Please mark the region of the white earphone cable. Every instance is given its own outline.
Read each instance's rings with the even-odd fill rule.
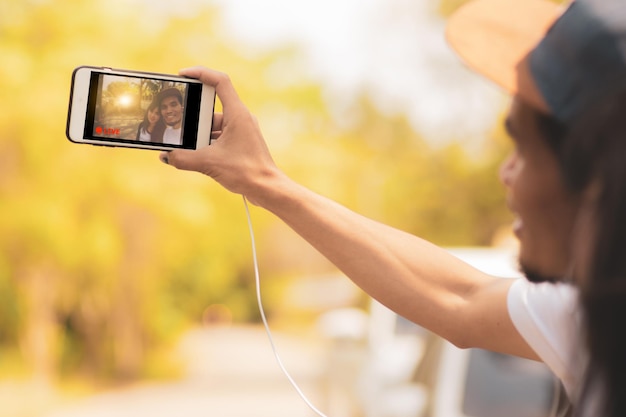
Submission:
[[[309,408],[319,416],[323,417],[327,416],[317,409],[309,400],[291,376],[284,366],[275,346],[271,332],[267,321],[262,303],[260,287],[260,277],[257,257],[255,240],[250,213],[247,201],[244,195],[243,199],[248,222],[249,229],[251,240],[254,267],[256,290],[257,301],[262,320],[273,352],[279,366],[291,384]]]

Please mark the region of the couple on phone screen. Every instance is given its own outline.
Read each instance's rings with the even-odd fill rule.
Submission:
[[[137,132],[137,140],[150,142],[176,145],[180,145],[182,141],[183,99],[181,91],[175,87],[171,87],[160,91],[153,100],[146,111],[143,121],[139,124]]]

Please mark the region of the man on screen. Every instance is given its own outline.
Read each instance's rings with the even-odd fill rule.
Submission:
[[[182,94],[179,89],[172,87],[161,91],[157,96],[157,100],[162,120],[166,123],[166,127],[161,137],[157,136],[152,138],[153,142],[175,145],[180,145],[182,136],[183,102]]]

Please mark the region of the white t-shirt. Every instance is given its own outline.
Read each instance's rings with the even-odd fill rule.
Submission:
[[[578,303],[578,291],[574,286],[567,284],[542,283],[538,284],[531,283],[525,279],[518,279],[510,288],[507,299],[509,314],[517,330],[542,360],[562,382],[565,389],[570,399],[575,398],[580,386],[588,358],[583,350],[584,343],[581,337],[581,318]]]
[[[182,128],[175,129],[169,126],[167,126],[164,132],[163,139],[163,143],[165,144],[169,144],[180,145],[181,143],[181,134]]]
[[[151,141],[151,134],[143,128],[140,128],[139,133],[139,140],[142,141],[147,142]]]

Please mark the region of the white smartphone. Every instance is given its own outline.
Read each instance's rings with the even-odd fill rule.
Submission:
[[[211,132],[215,101],[215,89],[197,80],[180,76],[97,67],[82,66],[73,70],[66,134],[71,142],[105,146],[139,148],[157,150],[169,150],[178,148],[191,149],[198,149],[210,144]]]

